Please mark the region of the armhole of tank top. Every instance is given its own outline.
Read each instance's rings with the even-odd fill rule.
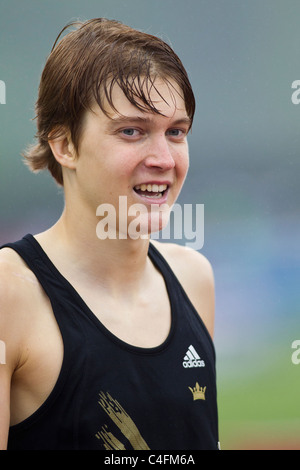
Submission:
[[[154,262],[156,261],[155,257],[157,256],[160,262],[159,264],[159,268],[162,273],[164,277],[168,276],[170,281],[175,282],[176,286],[180,291],[191,310],[194,315],[195,315],[196,319],[201,325],[212,347],[213,355],[216,360],[216,355],[215,346],[212,338],[204,322],[194,306],[178,278],[172,269],[167,261],[157,248],[150,242],[149,249],[150,256],[154,257]]]
[[[51,289],[44,278],[42,282],[37,275],[38,268],[33,266],[34,259],[39,258],[37,253],[33,256],[24,254],[25,247],[20,248],[22,240],[18,242],[14,243],[7,243],[1,246],[0,249],[5,248],[9,248],[15,251],[29,268],[35,275],[40,285],[49,299],[54,317],[59,329],[63,345],[63,356],[60,370],[53,387],[43,403],[29,416],[17,424],[10,426],[9,431],[10,435],[13,436],[25,430],[34,424],[45,414],[55,401],[58,396],[61,392],[63,388],[68,375],[69,368],[68,364],[71,359],[70,350],[65,334],[56,314],[56,308],[60,308],[60,303],[56,301],[56,299],[51,298]],[[34,248],[31,247],[31,253],[35,252]],[[26,241],[28,244],[29,240]]]

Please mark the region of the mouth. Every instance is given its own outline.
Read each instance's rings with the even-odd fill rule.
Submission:
[[[145,184],[137,185],[133,188],[136,193],[140,196],[152,199],[161,199],[167,192],[169,188],[170,187],[166,184],[153,184],[149,183]]]

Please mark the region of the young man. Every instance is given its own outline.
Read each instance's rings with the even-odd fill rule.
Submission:
[[[211,265],[202,255],[190,249],[166,243],[150,242],[150,233],[163,227],[186,177],[189,162],[187,136],[192,123],[195,106],[193,93],[183,65],[171,48],[158,38],[132,29],[116,21],[95,19],[78,25],[54,46],[42,74],[37,105],[38,144],[28,150],[25,158],[33,171],[47,168],[64,189],[65,207],[58,222],[47,231],[4,246],[0,252],[0,338],[6,349],[6,362],[0,365],[0,444],[3,449],[46,449],[153,450],[218,449],[218,428],[214,347],[212,341],[214,322],[214,285]],[[107,222],[105,209],[114,207],[116,218]],[[119,202],[121,197],[128,210],[126,214]],[[101,232],[101,221],[106,220],[105,233]],[[139,207],[139,215],[130,209]]]

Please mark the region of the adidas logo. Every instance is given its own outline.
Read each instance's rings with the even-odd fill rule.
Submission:
[[[182,364],[184,368],[203,367],[205,367],[205,362],[200,357],[193,346],[191,345],[190,345],[187,351]]]

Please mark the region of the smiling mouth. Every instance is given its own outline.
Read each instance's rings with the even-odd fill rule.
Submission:
[[[140,185],[135,185],[134,190],[138,195],[143,196],[149,198],[158,199],[162,197],[167,190],[169,185],[165,184],[142,184]]]

